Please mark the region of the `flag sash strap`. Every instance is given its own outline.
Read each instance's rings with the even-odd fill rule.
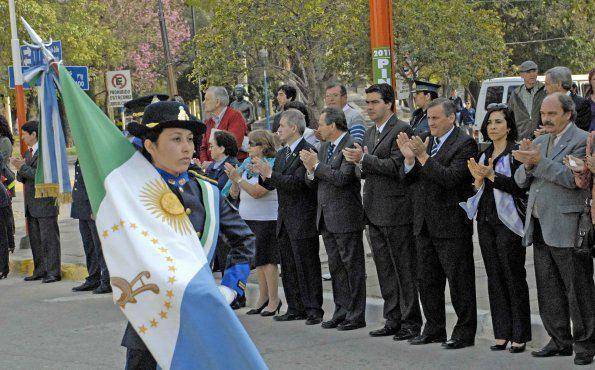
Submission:
[[[219,230],[219,200],[220,195],[218,189],[215,192],[215,187],[203,180],[196,178],[197,182],[201,188],[203,203],[205,210],[205,221],[203,233],[200,238],[207,260],[210,264],[213,258],[217,243]]]

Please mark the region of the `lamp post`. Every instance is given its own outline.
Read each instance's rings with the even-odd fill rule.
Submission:
[[[203,99],[201,87],[201,77],[197,70],[198,85],[199,107],[199,111],[201,120],[205,120],[203,113],[203,104],[202,106]],[[191,5],[192,26],[191,30],[192,34],[193,41],[196,35],[196,22],[195,7]],[[196,53],[197,55],[197,50]]]
[[[162,40],[164,48],[164,52],[167,66],[167,70],[170,99],[173,100],[178,94],[175,75],[173,68],[173,64],[170,50],[168,38],[166,25],[164,16],[163,5],[162,0],[158,0],[158,13],[160,24]]]
[[[268,130],[271,130],[270,119],[270,108],[268,92],[268,81],[267,72],[268,54],[268,50],[265,48],[263,48],[258,51],[258,55],[263,65],[264,88],[265,102],[266,126]]]

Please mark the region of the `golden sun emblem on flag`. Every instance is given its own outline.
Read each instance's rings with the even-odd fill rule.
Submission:
[[[141,191],[140,197],[142,202],[152,214],[156,216],[173,228],[177,232],[183,235],[191,234],[192,226],[183,206],[177,197],[162,180],[155,180],[146,184]]]

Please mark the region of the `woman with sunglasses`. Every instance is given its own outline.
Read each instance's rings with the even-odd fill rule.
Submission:
[[[262,316],[272,316],[280,310],[282,303],[278,295],[278,278],[279,274],[277,266],[279,259],[276,238],[276,226],[278,203],[276,190],[269,191],[260,184],[260,177],[251,171],[251,163],[255,157],[267,160],[272,167],[277,150],[274,136],[271,132],[264,130],[256,130],[249,133],[249,146],[248,150],[249,156],[240,167],[236,168],[229,163],[225,164],[230,183],[222,190],[224,196],[228,191],[232,198],[240,200],[239,211],[240,215],[256,236],[256,253],[254,266],[256,267],[259,290],[259,296],[255,308],[246,313],[251,315],[258,314]]]
[[[524,352],[526,341],[531,341],[531,327],[528,286],[526,281],[525,258],[525,249],[522,245],[523,225],[526,201],[526,194],[515,182],[513,176],[520,163],[513,158],[511,152],[516,147],[517,131],[513,114],[506,104],[490,104],[481,127],[481,134],[491,143],[477,162],[473,158],[468,161],[468,167],[475,180],[476,195],[461,205],[465,208],[470,219],[476,216],[480,247],[487,275],[490,306],[493,329],[496,341],[490,349],[494,351],[506,350],[508,342],[512,342],[509,352],[514,353]]]

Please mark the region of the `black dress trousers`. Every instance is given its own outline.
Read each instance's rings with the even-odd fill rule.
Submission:
[[[28,217],[29,227],[29,235],[34,265],[34,269],[33,276],[61,277],[61,265],[60,238],[59,229],[57,221],[57,216],[39,218],[33,217]]]
[[[109,286],[109,274],[103,255],[101,247],[101,243],[96,226],[95,221],[79,219],[79,229],[86,257],[86,264],[88,272],[87,282],[94,284],[99,283],[104,286]]]

